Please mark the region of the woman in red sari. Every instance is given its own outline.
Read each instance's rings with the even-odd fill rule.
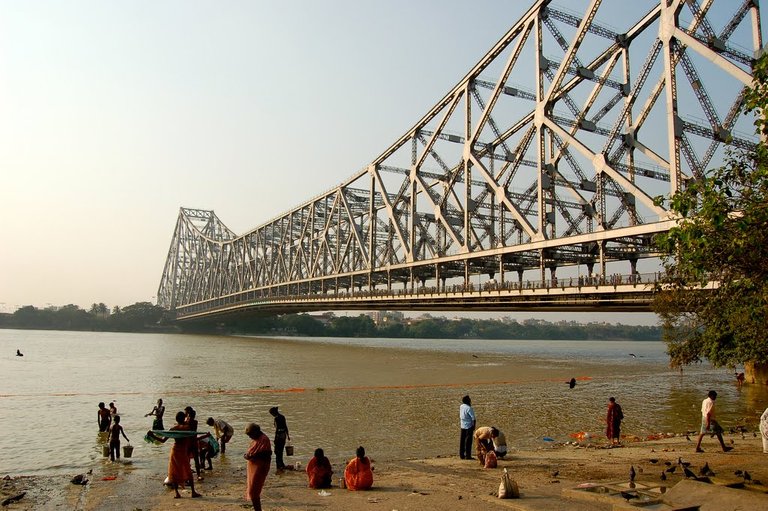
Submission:
[[[364,447],[361,446],[357,448],[356,457],[349,461],[345,469],[344,476],[346,485],[348,489],[353,491],[362,490],[368,490],[372,487],[373,479],[373,474],[370,459],[366,456]]]
[[[620,433],[621,422],[624,418],[621,406],[616,402],[614,397],[610,397],[607,412],[606,421],[607,425],[606,430],[606,436],[611,441],[611,445],[619,445],[621,431]]]
[[[261,430],[259,425],[252,423],[247,426],[245,431],[246,435],[250,437],[252,441],[244,457],[248,461],[247,466],[246,499],[251,500],[255,511],[261,511],[261,507],[260,496],[270,467],[272,452],[271,445],[269,439]]]
[[[314,451],[314,456],[309,462],[306,468],[310,488],[317,489],[330,488],[331,486],[333,469],[330,462],[324,454],[323,449],[319,448]]]

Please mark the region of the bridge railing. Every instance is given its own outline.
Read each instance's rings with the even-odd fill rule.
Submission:
[[[186,316],[204,313],[214,313],[218,310],[228,310],[279,304],[301,303],[316,306],[306,307],[306,310],[318,310],[329,304],[351,304],[357,301],[375,302],[402,301],[412,298],[447,298],[459,296],[471,296],[541,294],[556,291],[578,297],[580,294],[587,295],[599,290],[607,292],[619,290],[645,292],[649,294],[662,277],[662,272],[650,272],[629,274],[585,275],[547,279],[497,282],[493,280],[475,284],[451,284],[443,286],[416,286],[412,288],[394,289],[329,289],[318,292],[295,292],[287,285],[248,291],[191,304],[176,309],[177,317],[182,319]]]

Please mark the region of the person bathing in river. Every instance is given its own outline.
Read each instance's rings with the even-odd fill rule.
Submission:
[[[196,473],[199,481],[203,480],[201,473],[201,462],[198,443],[197,441],[189,442],[189,456],[194,460]],[[196,419],[196,411],[190,406],[185,407],[186,418],[185,422],[188,426],[190,431],[198,431],[198,422]]]
[[[226,453],[226,445],[231,439],[234,433],[233,427],[222,419],[214,419],[213,417],[209,417],[206,422],[207,425],[213,427],[216,438],[220,444],[220,448],[222,455]]]
[[[165,410],[162,399],[158,399],[157,404],[150,413],[145,414],[145,417],[154,416],[155,418],[153,421],[152,430],[164,430],[163,418]]]
[[[98,407],[97,418],[97,422],[99,426],[99,432],[108,432],[110,427],[111,419],[111,415],[104,402],[99,402]]]
[[[120,424],[120,416],[115,414],[109,434],[109,446],[110,460],[114,462],[115,460],[120,458],[120,433],[130,444],[130,441],[124,432],[124,430]]]

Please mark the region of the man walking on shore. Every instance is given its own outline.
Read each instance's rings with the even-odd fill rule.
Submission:
[[[459,453],[461,459],[472,459],[471,451],[472,449],[473,436],[476,425],[476,418],[475,413],[471,405],[471,398],[466,394],[462,399],[459,412],[460,424],[461,431]]]
[[[724,443],[722,435],[723,429],[715,419],[715,401],[717,397],[717,392],[713,390],[709,390],[707,398],[703,400],[701,410],[702,415],[700,432],[695,452],[700,453],[705,452],[701,448],[702,439],[707,434],[712,434],[716,435],[724,453],[732,450],[732,447],[727,447]]]

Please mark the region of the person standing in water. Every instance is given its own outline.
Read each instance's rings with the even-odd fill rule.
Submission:
[[[287,441],[290,441],[290,435],[285,417],[279,413],[277,405],[269,409],[269,413],[274,417],[275,432],[274,443],[274,450],[276,461],[276,469],[280,471],[285,470],[285,465],[283,461],[283,451]]]
[[[99,402],[98,407],[97,418],[97,422],[99,426],[99,432],[107,432],[109,429],[111,421],[111,415],[104,402]]]
[[[164,430],[163,418],[165,410],[162,399],[158,399],[157,404],[150,413],[145,414],[145,417],[154,416],[155,418],[153,421],[152,430]]]
[[[130,441],[124,432],[124,430],[120,424],[120,416],[115,414],[113,424],[110,429],[109,440],[109,444],[110,460],[114,462],[115,460],[120,458],[120,433],[130,444]]]

